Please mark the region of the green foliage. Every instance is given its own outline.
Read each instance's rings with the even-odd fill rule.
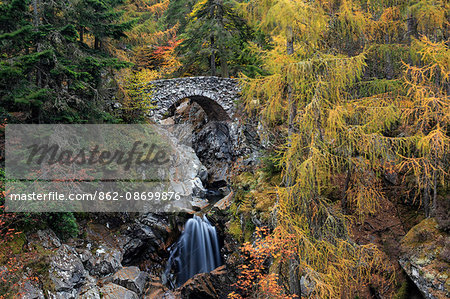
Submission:
[[[211,75],[216,75],[216,64],[220,63],[220,72],[223,77],[229,77],[230,71],[235,74],[239,69],[230,69],[230,65],[245,64],[252,60],[248,52],[242,52],[247,46],[245,42],[251,38],[252,32],[244,20],[238,14],[232,1],[226,0],[215,1],[213,0],[200,0],[195,4],[193,9],[189,16],[188,23],[185,30],[181,36],[183,40],[179,48],[182,54],[182,62],[187,66],[191,66],[186,72],[193,73],[205,73],[209,70]]]
[[[77,222],[75,217],[73,213],[69,212],[61,212],[59,213],[49,213],[47,216],[47,222],[49,226],[60,238],[65,239],[78,236],[79,230]]]
[[[101,122],[111,118],[111,112],[102,99],[112,98],[113,93],[105,93],[104,83],[105,75],[112,77],[111,70],[125,68],[131,65],[99,51],[101,42],[111,38],[119,38],[124,36],[124,30],[131,28],[132,22],[118,23],[121,13],[114,8],[121,3],[116,1],[105,2],[101,1],[80,1],[66,5],[51,1],[36,2],[37,11],[27,0],[13,0],[0,2],[0,42],[1,46],[0,59],[0,88],[1,106],[10,113],[21,112],[22,121],[33,122]],[[92,50],[84,44],[79,44],[78,39],[92,33],[96,40],[95,45],[96,50]],[[82,20],[82,16],[89,18],[89,12],[94,14],[91,19]],[[86,5],[83,9],[78,5],[82,2]],[[86,21],[86,27],[81,26],[82,21]]]
[[[171,27],[177,25],[178,25],[181,32],[185,32],[184,31],[188,23],[188,15],[192,10],[196,2],[192,0],[174,0],[169,2],[168,8],[164,15],[166,19],[167,25]]]
[[[120,19],[124,12],[116,9],[124,1],[120,0],[79,0],[75,2],[73,14],[80,31],[84,34],[92,34],[95,39],[94,48],[100,49],[102,41],[106,38],[110,38],[117,39],[126,36],[124,32],[132,28],[136,20],[132,19],[125,22],[120,22]]]

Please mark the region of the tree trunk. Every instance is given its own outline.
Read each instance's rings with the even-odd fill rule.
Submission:
[[[215,76],[216,74],[215,55],[214,42],[214,36],[211,36],[211,49],[210,64],[211,76]]]
[[[350,162],[349,162],[345,184],[344,188],[344,192],[343,197],[341,203],[341,207],[344,212],[345,213],[347,209],[347,198],[348,200],[347,192],[349,188],[351,176],[351,166]]]
[[[222,57],[221,60],[221,73],[223,78],[227,78],[229,77],[229,73],[228,66],[226,59]]]
[[[426,185],[424,191],[423,202],[425,213],[425,215],[427,218],[430,217],[430,185],[428,181],[427,180]]]
[[[296,104],[292,97],[292,88],[288,81],[287,83],[287,89],[288,109],[288,142],[290,143],[292,139],[292,135],[295,129],[294,126],[294,121],[296,116],[297,110]],[[288,55],[292,55],[294,52],[294,43],[293,38],[292,27],[288,27],[287,32],[287,38],[286,51]],[[291,179],[289,176],[291,165],[292,164],[288,161],[286,168],[286,174],[284,179],[286,188],[292,185]]]
[[[99,50],[100,48],[101,42],[99,38],[97,37],[95,37],[94,42],[94,49]]]
[[[288,114],[288,137],[289,147],[292,140],[292,136],[295,131],[295,120],[297,112],[297,106],[292,94],[293,93],[292,88],[288,79],[286,77],[287,83]],[[299,298],[301,294],[300,282],[298,270],[297,266],[298,262],[294,259],[289,259],[289,285],[290,293],[297,295]],[[294,51],[294,46],[293,31],[291,25],[287,29],[287,38],[286,51],[288,55],[293,55]],[[292,166],[290,161],[288,161],[286,166],[285,185],[289,189],[292,186],[293,178],[289,175],[291,171]],[[291,196],[290,191],[288,190],[288,196]]]
[[[37,0],[33,0],[33,25],[35,30],[37,31],[37,28],[39,24],[39,22],[38,7]]]
[[[432,217],[435,216],[436,211],[437,207],[437,170],[433,170],[433,196],[432,200],[431,209],[430,213]]]
[[[84,27],[81,26],[79,29],[80,41],[80,43],[84,43]]]
[[[289,283],[290,293],[296,295],[300,298],[301,293],[301,289],[300,280],[298,277],[298,267],[297,269],[298,262],[293,258],[289,260]]]

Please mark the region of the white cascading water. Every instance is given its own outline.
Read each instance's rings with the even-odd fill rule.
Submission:
[[[184,230],[179,240],[173,249],[170,256],[165,273],[165,281],[169,277],[171,269],[177,270],[176,281],[176,287],[181,285],[196,274],[209,272],[221,265],[220,251],[219,244],[215,227],[211,225],[206,217],[195,216],[186,222]]]

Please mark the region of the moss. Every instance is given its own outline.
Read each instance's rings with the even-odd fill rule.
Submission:
[[[394,299],[407,299],[408,297],[408,283],[405,279],[398,290],[394,296]]]
[[[436,236],[440,234],[436,220],[433,218],[429,218],[424,220],[417,225],[412,228],[405,236],[402,240],[402,246],[406,248],[415,248],[426,243],[433,242],[436,240]]]
[[[237,220],[232,220],[230,223],[228,230],[229,233],[237,240],[242,240],[242,232],[239,221]]]
[[[3,243],[3,248],[7,248],[7,250],[6,251],[0,250],[0,264],[4,264],[5,262],[5,258],[10,255],[12,254],[14,255],[22,253],[23,249],[23,247],[26,241],[26,237],[25,234],[21,233],[20,234],[14,235],[14,237],[9,241],[4,244]],[[7,256],[4,255],[6,254]]]

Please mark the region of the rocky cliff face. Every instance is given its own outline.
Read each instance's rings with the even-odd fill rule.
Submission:
[[[176,106],[172,107],[170,116],[162,121],[163,124],[178,124],[187,123],[191,125],[193,130],[192,143],[192,147],[200,160],[207,170],[207,173],[201,177],[203,183],[208,187],[214,188],[226,186],[233,163],[240,159],[246,159],[246,163],[254,163],[256,158],[251,155],[260,148],[259,137],[256,131],[250,124],[246,124],[235,121],[221,121],[214,119],[207,115],[200,105],[189,99],[185,99]]]
[[[448,298],[450,295],[450,271],[450,235],[440,228],[435,218],[430,218],[424,220],[412,228],[401,241],[401,248],[403,253],[399,261],[401,266],[426,298]]]

